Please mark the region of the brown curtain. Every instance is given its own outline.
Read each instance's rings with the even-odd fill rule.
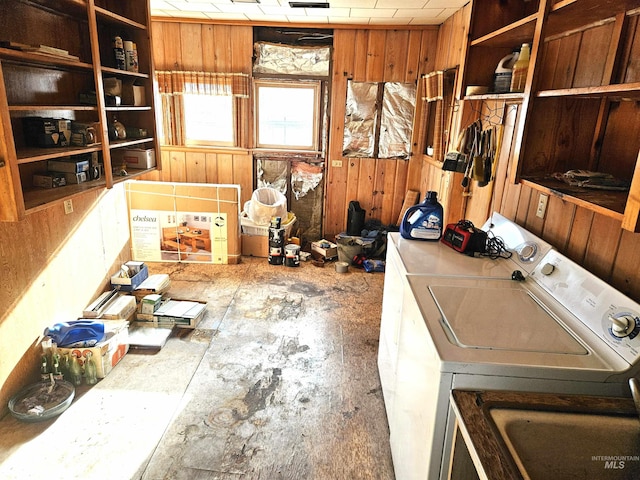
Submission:
[[[228,96],[233,96],[237,98],[249,98],[250,84],[249,75],[240,73],[225,73],[182,71],[156,71],[156,78],[161,99],[162,115],[162,132],[163,136],[162,143],[166,145],[185,145],[184,110],[183,94],[215,95]]]

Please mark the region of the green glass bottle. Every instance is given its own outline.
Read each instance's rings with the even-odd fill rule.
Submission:
[[[86,353],[85,364],[85,383],[88,385],[93,385],[97,383],[97,368],[95,362],[92,357],[92,353],[90,351]]]
[[[63,380],[63,376],[62,371],[60,365],[60,354],[56,352],[52,354],[52,358],[51,373],[52,373],[55,380]]]
[[[49,362],[48,358],[46,354],[43,354],[41,358],[41,365],[40,370],[41,376],[41,380],[44,381],[48,380],[50,371]]]
[[[70,369],[70,381],[76,386],[82,385],[82,373],[80,364],[79,360],[76,356],[72,356],[71,360]]]

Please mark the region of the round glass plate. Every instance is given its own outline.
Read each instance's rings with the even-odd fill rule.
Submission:
[[[70,383],[63,380],[59,380],[52,385],[50,381],[45,381],[30,385],[26,387],[11,398],[8,405],[10,411],[13,416],[21,421],[30,422],[35,422],[44,421],[57,416],[66,410],[72,402],[75,394],[75,387]]]

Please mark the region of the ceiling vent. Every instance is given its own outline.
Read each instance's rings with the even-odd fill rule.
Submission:
[[[329,8],[330,6],[328,2],[302,2],[292,1],[288,3],[291,8]]]

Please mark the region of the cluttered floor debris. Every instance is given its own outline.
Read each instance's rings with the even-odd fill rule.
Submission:
[[[160,351],[130,350],[112,372],[92,387],[81,386],[71,407],[54,420],[26,424],[8,415],[0,421],[0,479],[63,479],[86,478],[162,480],[331,479],[393,479],[387,423],[376,363],[383,280],[383,275],[350,268],[348,274],[337,273],[330,263],[323,269],[304,262],[297,269],[271,265],[263,258],[244,257],[239,265],[149,264],[150,273],[169,273],[171,296],[207,301],[207,313],[195,329],[175,329]]]

